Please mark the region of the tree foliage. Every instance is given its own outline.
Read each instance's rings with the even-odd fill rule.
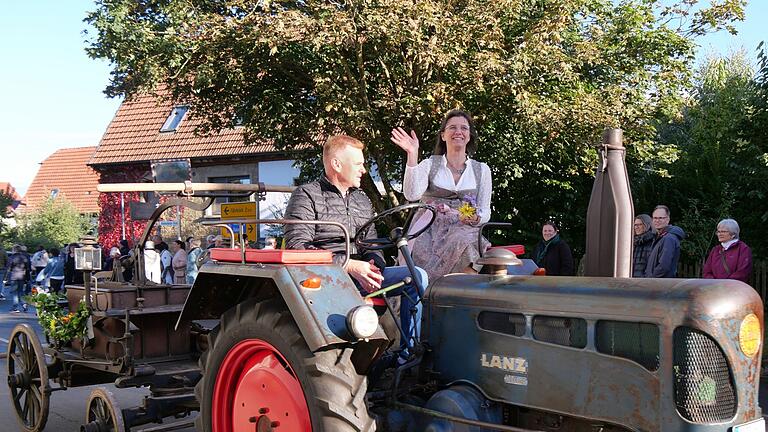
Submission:
[[[36,211],[17,216],[18,225],[15,229],[14,241],[17,243],[32,246],[42,245],[46,247],[59,247],[64,244],[77,241],[85,234],[93,230],[93,226],[89,218],[79,214],[76,208],[64,198],[59,197],[55,199],[47,199]]]
[[[674,157],[674,148],[656,145],[654,117],[674,112],[690,76],[695,36],[730,25],[731,20],[743,18],[744,0],[712,1],[708,7],[699,7],[696,0],[665,2],[653,0],[423,0],[305,1],[233,0],[102,0],[86,19],[96,30],[87,50],[92,57],[110,59],[114,67],[107,95],[131,95],[160,88],[168,89],[172,99],[190,104],[192,114],[204,118],[201,134],[233,126],[235,121],[242,121],[249,139],[273,139],[278,147],[292,148],[341,131],[366,141],[368,158],[383,182],[383,193],[376,188],[373,177],[365,176],[363,186],[379,209],[403,201],[398,187],[404,164],[402,153],[388,141],[391,128],[398,125],[413,129],[420,135],[424,155],[428,154],[443,113],[459,106],[471,112],[478,122],[481,138],[478,158],[488,162],[494,175],[494,220],[516,220],[520,225],[518,242],[535,231],[534,223],[550,216],[559,220],[579,246],[596,156],[592,148],[604,127],[622,127],[631,146],[629,160],[651,174]],[[300,156],[305,173],[318,172],[318,146]]]
[[[714,233],[717,222],[725,218],[734,218],[740,223],[743,239],[752,246],[758,256],[768,252],[768,245],[762,241],[768,232],[764,225],[768,217],[768,206],[764,205],[766,196],[765,185],[768,180],[768,145],[765,132],[768,118],[765,94],[765,79],[756,79],[753,68],[743,52],[726,58],[718,57],[708,59],[697,73],[694,89],[684,106],[683,115],[659,128],[661,139],[680,150],[680,158],[668,167],[670,177],[638,185],[637,189],[643,191],[641,200],[650,211],[656,203],[663,202],[673,208],[673,219],[687,231],[689,238],[684,242],[683,249],[692,260],[703,260],[715,241]]]

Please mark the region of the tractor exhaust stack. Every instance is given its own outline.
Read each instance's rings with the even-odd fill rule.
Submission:
[[[631,192],[626,168],[625,157],[626,150],[623,144],[623,133],[621,129],[606,129],[603,135],[603,141],[598,150],[600,160],[587,212],[586,251],[584,271],[586,276],[630,277],[632,273],[633,226],[634,214]]]

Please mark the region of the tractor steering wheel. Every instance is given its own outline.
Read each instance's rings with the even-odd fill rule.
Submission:
[[[434,221],[437,213],[435,207],[427,204],[419,203],[411,203],[389,209],[375,216],[366,222],[357,232],[355,236],[355,243],[358,248],[369,250],[381,250],[392,247],[396,247],[399,240],[404,238],[406,240],[416,238],[428,229]],[[400,212],[407,212],[404,227],[397,227],[392,230],[389,237],[371,238],[363,238],[371,226],[384,219]],[[431,212],[431,217],[428,223],[422,228],[409,236],[408,232],[415,216],[419,210],[425,210]]]

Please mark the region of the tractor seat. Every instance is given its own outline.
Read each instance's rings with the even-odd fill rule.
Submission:
[[[513,253],[517,256],[519,257],[521,255],[525,254],[525,249],[524,245],[506,245],[502,246],[493,246],[488,250],[493,249],[495,249],[500,248],[505,249]]]
[[[304,250],[262,249],[245,249],[245,263],[291,264],[333,264],[333,255],[331,251],[319,250]],[[241,249],[222,248],[212,248],[210,254],[212,260],[224,262],[241,263],[243,259],[243,254]]]

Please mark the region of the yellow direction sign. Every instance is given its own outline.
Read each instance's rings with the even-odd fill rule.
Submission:
[[[238,202],[234,203],[221,203],[221,219],[234,219],[257,218],[257,209],[256,202]]]
[[[257,202],[238,202],[236,203],[225,203],[221,204],[221,216],[222,221],[226,221],[228,219],[240,219],[257,218]],[[257,233],[256,224],[245,224],[245,232],[249,240],[255,240],[257,237]],[[239,238],[240,224],[232,224],[230,225],[238,240]],[[221,231],[223,238],[230,238],[229,230],[222,228]]]

